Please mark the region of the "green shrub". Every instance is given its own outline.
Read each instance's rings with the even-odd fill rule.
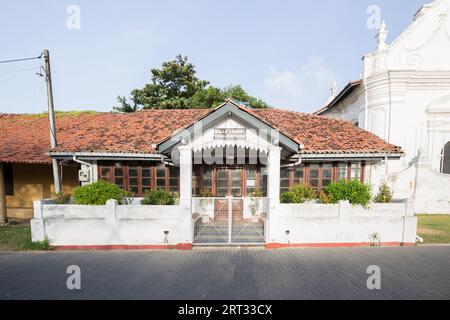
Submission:
[[[323,191],[319,194],[319,199],[320,203],[325,204],[329,204],[333,203],[331,196],[327,193]]]
[[[50,241],[47,237],[42,241],[30,242],[26,247],[25,249],[27,250],[46,251],[50,251],[54,250],[54,247],[51,246]]]
[[[338,182],[333,182],[327,186],[324,190],[330,197],[332,203],[336,203],[340,201],[348,201],[354,205],[361,205],[367,207],[370,202],[372,197],[371,192],[371,187],[362,183],[358,180],[342,180]]]
[[[297,203],[296,200],[297,199],[296,194],[292,191],[286,191],[288,192],[283,192],[280,197],[281,204],[282,203],[287,203],[285,204],[292,203]]]
[[[144,198],[141,202],[142,205],[175,205],[175,196],[173,193],[160,189],[156,190],[147,190],[145,193]]]
[[[123,197],[122,204],[127,205],[129,205],[133,204],[134,198],[135,198],[135,194],[132,192],[128,191],[124,191]]]
[[[213,197],[213,195],[211,191],[207,190],[204,190],[200,193],[200,197],[203,198],[209,198]]]
[[[118,201],[122,203],[125,193],[121,188],[114,184],[109,183],[104,181],[99,181],[94,183],[76,188],[73,193],[73,196],[76,204],[85,205],[105,205],[108,200],[113,199]]]
[[[253,198],[260,198],[264,197],[264,195],[262,191],[258,190],[255,191],[251,193],[250,194],[249,196]]]
[[[55,200],[56,204],[67,204],[69,203],[71,198],[71,194],[67,194],[62,192],[60,192],[56,194],[56,198]]]
[[[315,190],[310,186],[306,184],[300,184],[302,185],[297,185],[292,188],[292,191],[297,195],[297,199],[299,203],[304,203],[304,202],[313,200],[317,198],[317,194]]]
[[[306,184],[300,184],[302,185],[297,185],[293,187],[290,191],[282,193],[280,199],[282,203],[303,203],[317,198],[316,192],[313,188]]]
[[[389,187],[386,183],[384,183],[379,187],[379,191],[374,200],[377,203],[389,203],[392,201],[393,195],[390,188]]]

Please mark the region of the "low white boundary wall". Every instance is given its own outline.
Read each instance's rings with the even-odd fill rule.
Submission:
[[[111,200],[104,206],[57,205],[45,200],[34,202],[34,218],[31,223],[33,241],[41,241],[48,238],[53,246],[172,246],[180,244],[192,244],[193,240],[192,215],[190,205],[161,206],[117,205],[116,200]],[[378,234],[380,244],[414,244],[416,240],[417,219],[414,215],[414,206],[412,202],[384,204],[371,204],[369,209],[350,205],[347,201],[334,205],[312,204],[281,204],[271,205],[268,217],[266,240],[267,244],[296,245],[348,245],[370,244],[372,234]]]
[[[31,223],[33,241],[42,241],[47,237],[54,246],[88,246],[125,245],[129,246],[150,245],[171,245],[192,243],[191,213],[189,208],[181,205],[167,206],[117,205],[116,200],[111,200],[104,206],[60,205],[50,204],[46,200],[34,202],[34,218]]]
[[[366,209],[360,206],[353,206],[346,201],[335,205],[311,204],[280,204],[271,208],[268,226],[269,226],[268,243],[273,243],[286,245],[317,244],[372,244],[371,234],[379,234],[379,241],[383,244],[414,244],[416,240],[417,220],[413,213],[414,207],[413,202],[382,204],[371,204],[370,208]]]

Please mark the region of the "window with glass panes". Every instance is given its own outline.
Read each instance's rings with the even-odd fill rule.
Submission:
[[[216,193],[217,197],[224,197],[228,195],[228,170],[226,169],[220,169],[218,170],[217,171],[217,191]]]
[[[168,168],[169,174],[169,190],[172,192],[179,192],[179,184],[180,170],[178,167],[174,167],[172,166]]]
[[[333,181],[333,169],[334,171],[333,163],[323,163],[322,166],[321,179],[320,184],[320,188],[323,189]]]
[[[256,192],[259,187],[257,184],[257,170],[255,169],[250,169],[246,170],[246,192],[249,196],[250,195]]]
[[[151,190],[153,184],[152,171],[152,167],[150,166],[142,166],[141,171],[141,182],[142,180],[141,186],[142,184],[141,194],[145,194],[146,191]]]
[[[121,163],[115,163],[114,166],[113,173],[114,171],[114,176],[113,183],[117,185],[122,188],[124,188],[125,184],[125,172],[124,168]]]
[[[243,195],[242,192],[242,169],[231,169],[233,170],[229,170],[229,172],[231,183],[231,195],[235,197],[240,197]]]
[[[358,179],[362,181],[364,178],[364,162],[326,162],[324,163],[309,163],[293,168],[280,168],[280,192],[282,193],[290,190],[294,186],[305,182],[318,191],[320,191],[332,182],[347,179]]]
[[[201,176],[201,168],[195,168],[193,169],[192,180],[192,195],[195,197],[199,197],[201,192],[201,182],[200,184]]]
[[[361,162],[352,162],[350,165],[350,179],[353,180],[357,179],[360,180],[361,178]]]
[[[138,196],[144,195],[147,190],[156,189],[163,189],[167,191],[179,192],[179,167],[162,165],[149,162],[98,162],[98,169],[99,179],[113,183],[124,189],[133,193]]]
[[[256,192],[261,192],[262,196],[267,196],[267,176],[259,166],[253,165],[239,167],[205,166],[195,165],[193,171],[192,184],[193,196],[199,197],[206,196],[223,197],[231,195],[235,197],[250,197]]]
[[[319,181],[320,165],[318,164],[310,164],[309,167],[309,171],[308,182],[310,186],[316,189],[319,189]]]
[[[245,196],[250,197],[256,193],[256,192],[261,193],[262,197],[266,196],[267,192],[266,188],[267,184],[267,175],[263,174],[263,173],[260,168],[253,167],[245,170],[245,175],[246,177],[245,181],[246,191]]]
[[[289,191],[291,188],[291,172],[290,168],[286,167],[280,169],[280,189],[281,193]]]
[[[260,171],[259,173],[259,177],[258,181],[259,185],[259,192],[261,192],[263,197],[266,197],[267,195],[267,174],[263,173],[265,172]]]
[[[340,162],[338,163],[337,164],[337,175],[336,180],[338,181],[347,179],[348,175],[348,167],[346,162]]]
[[[136,194],[141,194],[139,185],[140,183],[140,179],[139,170],[140,170],[139,166],[135,165],[133,166],[128,166],[128,190]]]
[[[304,169],[303,165],[299,166],[294,167],[293,172],[293,185],[301,185],[304,181]]]
[[[213,195],[213,170],[210,168],[208,168],[203,171],[202,182],[203,192],[209,194]]]
[[[167,169],[164,165],[160,165],[155,168],[156,174],[156,178],[155,176],[156,182],[156,189],[164,189],[165,191],[166,187],[167,181],[166,182],[167,174]]]

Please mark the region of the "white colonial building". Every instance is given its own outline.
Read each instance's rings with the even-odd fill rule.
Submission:
[[[350,82],[338,95],[334,89],[332,97],[323,108],[315,113],[320,115],[347,120],[395,145],[401,146],[406,155],[401,161],[386,161],[372,167],[371,182],[375,185],[385,180],[393,189],[395,198],[401,199],[410,198],[415,199],[415,213],[443,213],[450,214],[450,0],[436,0],[423,6],[415,15],[413,23],[390,44],[386,43],[388,31],[383,21],[377,36],[378,44],[375,52],[364,55],[362,79]]]
[[[215,109],[171,110],[148,110],[131,114],[97,113],[68,114],[57,117],[58,147],[50,150],[47,137],[48,127],[46,118],[23,115],[0,115],[0,125],[5,141],[0,147],[0,164],[6,169],[1,182],[8,191],[8,201],[22,201],[36,183],[42,188],[51,171],[41,164],[57,159],[67,189],[101,180],[113,183],[133,194],[119,204],[115,199],[100,207],[71,203],[59,204],[54,200],[39,200],[35,202],[31,224],[33,241],[50,240],[53,245],[69,248],[188,248],[194,245],[265,245],[271,248],[294,246],[415,245],[417,220],[413,214],[412,200],[386,204],[374,203],[367,208],[345,202],[329,204],[315,202],[300,204],[281,201],[285,192],[300,184],[308,184],[319,193],[333,181],[348,180],[370,181],[372,169],[386,159],[399,162],[404,154],[402,149],[346,121],[278,109],[249,109],[231,100]],[[140,202],[151,190],[176,193],[178,201],[167,205],[145,205]]]

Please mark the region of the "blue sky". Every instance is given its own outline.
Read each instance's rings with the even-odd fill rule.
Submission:
[[[25,1],[2,1],[0,15],[0,60],[37,56],[45,47],[51,51],[55,104],[58,110],[88,110],[110,111],[115,104],[117,95],[128,95],[131,90],[142,86],[149,81],[151,68],[160,66],[162,62],[173,58],[179,53],[188,56],[197,67],[200,78],[210,80],[212,85],[221,87],[240,83],[250,94],[263,99],[275,107],[310,112],[320,107],[328,97],[332,81],[337,80],[339,90],[350,80],[359,78],[362,68],[361,57],[375,48],[375,31],[366,26],[368,5],[380,6],[382,19],[387,21],[390,42],[411,23],[413,14],[428,0],[280,0],[236,0],[96,1],[53,1],[47,0]],[[46,95],[43,79],[36,76],[41,60],[9,64],[0,64],[0,112],[17,113],[34,113],[46,110]],[[68,29],[66,23],[70,15],[66,11],[69,5],[77,5],[81,11],[80,29]]]

